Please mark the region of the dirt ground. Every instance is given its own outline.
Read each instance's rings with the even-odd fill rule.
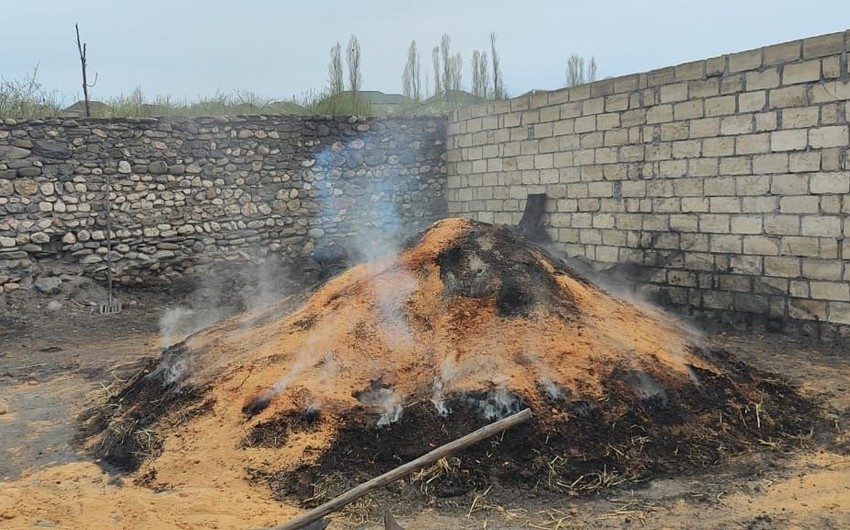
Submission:
[[[146,291],[121,293],[126,309],[119,315],[103,316],[92,312],[88,302],[103,295],[95,290],[49,296],[32,293],[15,293],[0,304],[0,528],[256,528],[282,522],[299,510],[272,500],[270,491],[248,485],[240,468],[212,476],[203,462],[197,462],[191,476],[158,489],[134,484],[134,477],[109,472],[74,449],[75,418],[89,400],[117,378],[125,378],[161,348],[160,323],[169,309],[187,304],[188,290],[180,288],[169,293]],[[406,529],[608,528],[802,528],[821,529],[850,527],[850,391],[850,354],[834,346],[786,336],[714,332],[706,337],[715,347],[727,349],[758,368],[777,373],[822,405],[825,414],[834,420],[833,428],[800,439],[797,450],[781,453],[768,447],[758,453],[743,455],[710,470],[618,486],[584,498],[487,490],[415,509],[396,500],[389,507]],[[380,528],[375,521],[361,520],[369,507],[387,501],[380,493],[337,516],[331,528]],[[227,312],[221,308],[206,312],[198,305],[183,329],[174,330],[176,337]],[[58,298],[63,307],[47,311],[47,303]]]

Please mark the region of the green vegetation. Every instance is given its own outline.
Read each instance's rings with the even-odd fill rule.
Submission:
[[[372,101],[372,93],[344,91],[337,94],[314,91],[284,100],[274,100],[262,97],[250,92],[218,93],[212,96],[192,100],[174,98],[166,96],[146,97],[141,88],[137,87],[130,94],[91,102],[91,116],[99,118],[122,117],[194,117],[228,115],[275,114],[306,115],[349,115],[370,116],[392,114],[423,115],[443,114],[484,100],[464,92],[450,93],[447,101],[445,95],[421,101],[409,99],[390,105]],[[73,105],[71,110],[63,111],[67,105],[56,92],[47,91],[40,83],[35,70],[23,80],[0,80],[0,119],[11,118],[81,117],[83,113],[83,103]]]
[[[361,96],[354,97],[349,93],[333,95],[314,92],[284,100],[273,100],[248,92],[237,91],[230,94],[221,93],[192,100],[160,96],[147,99],[138,86],[129,94],[92,102],[90,116],[99,118],[126,117],[181,116],[186,117],[251,114],[334,115],[374,115],[373,106],[369,100]],[[56,92],[47,92],[39,82],[35,72],[23,80],[0,80],[0,118],[82,117],[82,104],[64,113],[65,106]]]
[[[122,96],[105,100],[107,110],[93,110],[91,115],[99,117],[121,117],[178,116],[196,117],[205,116],[252,114],[334,115],[373,115],[372,104],[368,99],[348,93],[332,94],[311,92],[285,100],[271,100],[249,92],[235,92],[231,94],[218,93],[214,96],[195,100],[177,100],[166,97],[157,97],[150,101],[145,99],[140,88],[136,88],[129,96]]]
[[[284,100],[270,100],[249,92],[219,93],[212,96],[189,100],[160,96],[147,99],[140,88],[136,88],[129,94],[92,102],[90,116],[99,118],[122,117],[192,117],[255,114],[326,115],[348,115],[371,116],[393,114],[420,115],[434,115],[447,113],[461,107],[483,101],[464,92],[450,94],[450,100],[446,101],[444,96],[423,101],[408,100],[394,105],[385,105],[372,102],[367,92],[355,94],[349,91],[334,95],[322,92],[312,92]],[[0,119],[11,118],[82,117],[82,104],[68,112],[62,112],[65,106],[56,93],[45,91],[33,76],[21,81],[0,81]]]
[[[416,115],[432,115],[443,114],[488,100],[507,98],[496,45],[496,34],[491,32],[489,56],[486,51],[473,50],[471,65],[471,92],[465,91],[463,85],[463,63],[460,53],[451,53],[451,36],[443,34],[440,44],[432,49],[433,77],[426,71],[425,79],[416,41],[411,42],[402,79],[404,96],[363,90],[361,47],[356,36],[352,35],[345,50],[337,42],[330,50],[327,88],[321,91],[313,91],[286,99],[268,99],[250,92],[219,93],[195,99],[180,99],[167,96],[146,97],[139,86],[126,95],[91,101],[90,112],[92,117],[144,117],[175,116],[194,117],[224,115],[278,114],[305,115],[350,115],[369,116],[393,114]],[[0,79],[0,118],[82,117],[85,111],[81,101],[68,108],[58,92],[45,89],[39,81],[37,67],[21,80]],[[596,61],[591,57],[588,62],[576,55],[569,57],[567,73],[568,86],[593,81],[596,76]],[[348,68],[346,89],[343,55]]]
[[[235,92],[231,94],[218,93],[212,96],[195,100],[181,100],[160,96],[148,101],[140,88],[136,87],[128,97],[123,95],[105,100],[103,108],[92,109],[92,115],[98,117],[139,117],[162,116],[202,116],[271,113],[301,113],[301,106],[291,101],[271,101],[249,92]]]
[[[60,108],[61,103],[56,92],[47,91],[38,80],[38,65],[28,76],[21,80],[8,80],[0,78],[0,117],[32,117],[36,118],[56,115]]]
[[[358,93],[348,92],[344,92],[334,95],[321,94],[316,96],[311,96],[302,100],[301,107],[303,110],[298,114],[311,115],[347,115],[370,116],[376,114],[373,104],[369,99]]]

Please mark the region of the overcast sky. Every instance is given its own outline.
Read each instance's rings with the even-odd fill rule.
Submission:
[[[41,83],[62,93],[66,104],[79,98],[79,65],[73,38],[73,22],[79,22],[84,42],[88,42],[90,71],[96,71],[100,78],[91,93],[93,100],[130,92],[139,85],[147,97],[158,94],[192,98],[240,89],[271,98],[285,98],[325,87],[329,48],[337,41],[346,42],[352,33],[358,36],[362,50],[363,89],[398,93],[409,41],[415,38],[422,52],[423,74],[431,71],[430,51],[444,33],[451,35],[454,50],[463,53],[465,86],[469,87],[472,49],[488,49],[490,31],[496,31],[507,91],[514,96],[532,89],[552,89],[565,85],[565,61],[571,53],[596,56],[600,77],[622,75],[849,28],[850,20],[846,0],[789,1],[785,0],[591,0],[431,0],[414,2],[403,0],[304,0],[243,0],[227,2],[208,0],[0,0],[0,78],[21,79],[38,64]]]

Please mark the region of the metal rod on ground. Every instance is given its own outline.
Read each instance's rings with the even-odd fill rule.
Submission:
[[[112,249],[111,232],[112,228],[111,223],[111,175],[107,172],[106,207],[106,225],[107,260],[107,270],[108,298],[110,305],[113,299],[112,256]]]
[[[524,410],[481,428],[456,440],[442,446],[416,459],[368,481],[356,487],[328,502],[280,525],[274,527],[269,530],[297,530],[326,515],[336,511],[372,491],[404,477],[409,474],[434,463],[442,458],[526,421],[533,417],[530,408]]]
[[[122,309],[121,302],[114,298],[113,289],[112,254],[112,240],[111,236],[112,232],[111,199],[111,175],[107,172],[106,177],[105,203],[106,223],[106,233],[107,255],[106,261],[107,265],[107,299],[105,303],[101,303],[98,311],[102,314],[113,314],[120,313]]]

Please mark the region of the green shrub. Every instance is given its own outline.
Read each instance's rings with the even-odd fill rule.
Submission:
[[[0,77],[0,118],[15,117],[45,117],[57,115],[61,104],[55,91],[47,91],[38,80],[38,66],[35,66],[30,75],[20,80],[7,80]]]

